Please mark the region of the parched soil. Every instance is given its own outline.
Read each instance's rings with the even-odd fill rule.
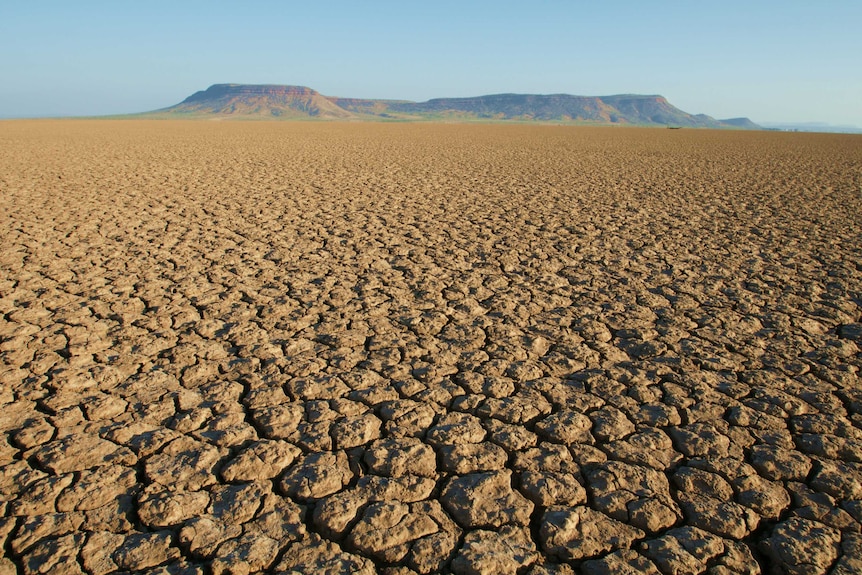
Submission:
[[[450,573],[847,574],[862,572],[862,201],[862,137],[835,135],[488,125],[66,121],[6,121],[0,132],[0,573]]]

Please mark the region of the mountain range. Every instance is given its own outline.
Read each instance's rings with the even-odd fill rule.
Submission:
[[[500,94],[461,98],[437,98],[422,102],[398,100],[350,98],[325,96],[308,87],[283,85],[216,84],[195,93],[176,105],[137,116],[184,118],[260,119],[398,120],[405,121],[439,120],[462,121],[506,121],[714,128],[762,129],[747,118],[719,120],[703,114],[692,115],[673,106],[664,97],[657,95],[576,96],[565,94],[542,95],[534,94]]]

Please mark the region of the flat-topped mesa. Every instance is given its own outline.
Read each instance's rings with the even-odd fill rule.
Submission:
[[[313,118],[347,119],[354,117],[352,113],[341,108],[313,89],[303,86],[280,85],[215,84],[205,90],[194,93],[179,104],[162,111],[190,116],[256,117],[261,118],[279,117],[286,118]]]
[[[280,85],[269,84],[263,85],[235,84],[214,84],[205,90],[199,91],[185,99],[181,104],[200,102],[234,96],[247,96],[251,95],[258,96],[293,97],[308,97],[320,94],[314,90],[304,86]]]

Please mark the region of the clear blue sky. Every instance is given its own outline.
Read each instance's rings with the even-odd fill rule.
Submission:
[[[328,95],[423,100],[434,97],[471,96],[502,92],[601,95],[620,93],[662,94],[682,110],[721,118],[747,116],[756,121],[815,121],[862,126],[862,0],[713,1],[709,0],[584,2],[580,1],[341,1],[182,1],[79,1],[0,0],[0,117],[107,114],[146,111],[168,106],[216,82],[302,84]]]

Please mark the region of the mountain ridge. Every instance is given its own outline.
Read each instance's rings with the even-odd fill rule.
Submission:
[[[307,86],[267,84],[215,84],[204,90],[196,92],[178,104],[137,116],[200,117],[224,119],[293,119],[426,121],[430,120],[548,122],[592,124],[744,129],[762,129],[747,118],[719,120],[703,114],[692,115],[677,108],[660,95],[621,94],[606,96],[582,96],[567,94],[524,94],[508,93],[456,98],[435,98],[422,102],[402,100],[372,99],[326,96]]]
[[[264,115],[293,117],[298,116],[348,118],[352,114],[332,103],[329,99],[310,88],[302,86],[277,85],[215,84],[205,90],[196,92],[175,106],[158,111],[160,112],[217,114],[247,116]]]

